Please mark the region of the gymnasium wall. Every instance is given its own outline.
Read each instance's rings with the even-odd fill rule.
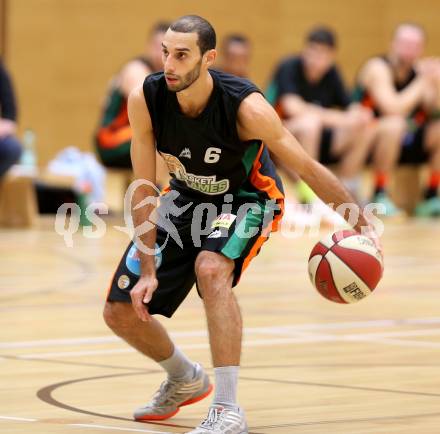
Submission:
[[[5,21],[6,19],[5,14],[6,0],[0,0],[0,54],[3,58],[6,54],[5,45],[6,25]]]
[[[367,56],[385,51],[393,26],[401,20],[413,20],[425,25],[429,36],[427,54],[440,54],[440,27],[438,23],[440,4],[437,0],[270,0],[224,0],[220,1],[170,0],[164,1],[138,0],[2,0],[6,3],[6,63],[13,75],[20,105],[20,128],[30,127],[37,132],[39,163],[44,164],[61,148],[72,145],[91,150],[91,137],[99,115],[108,80],[124,61],[142,52],[148,29],[159,19],[172,19],[187,13],[198,13],[212,22],[220,39],[226,32],[241,31],[250,35],[254,45],[253,69],[252,79],[263,88],[274,66],[281,57],[300,48],[304,33],[315,23],[329,24],[337,30],[340,41],[339,62],[347,79],[351,82],[359,66]]]

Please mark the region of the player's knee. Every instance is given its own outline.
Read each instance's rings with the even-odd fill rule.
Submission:
[[[195,266],[196,276],[199,281],[213,281],[218,279],[223,273],[224,264],[223,257],[217,253],[209,252],[204,251],[199,254],[196,260]]]
[[[114,302],[109,302],[107,301],[104,306],[103,315],[104,320],[108,327],[116,333],[124,329],[130,328],[132,325],[132,317],[134,313],[130,303]]]
[[[228,288],[227,284],[232,274],[233,266],[233,261],[217,253],[204,251],[199,254],[196,260],[195,269],[200,291],[204,299],[208,298],[218,296],[218,292]]]

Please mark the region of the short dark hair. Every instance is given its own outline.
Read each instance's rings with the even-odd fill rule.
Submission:
[[[202,56],[207,50],[215,49],[216,45],[216,34],[214,29],[210,23],[202,17],[195,15],[187,15],[180,18],[171,24],[169,28],[173,31],[183,33],[197,33],[198,37],[198,41],[197,42]]]
[[[306,39],[306,43],[314,43],[318,44],[325,45],[331,48],[336,48],[337,42],[335,33],[329,28],[325,26],[319,26],[314,28],[307,34]]]

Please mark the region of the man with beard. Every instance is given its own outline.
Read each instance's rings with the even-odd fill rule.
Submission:
[[[398,163],[409,164],[418,164],[429,161],[431,172],[423,199],[416,208],[416,215],[426,217],[440,216],[440,199],[437,194],[440,181],[440,65],[438,59],[421,59],[425,41],[425,32],[419,25],[412,23],[403,23],[396,28],[388,55],[370,58],[360,70],[353,99],[372,110],[377,119],[376,134],[374,139],[373,164],[375,171],[375,192],[372,200],[385,206],[386,214],[391,216],[400,212],[388,194],[389,175]]]
[[[150,75],[129,97],[128,107],[131,125],[133,129],[132,158],[135,175],[140,186],[133,193],[132,211],[135,228],[135,241],[129,245],[114,276],[104,310],[104,318],[108,326],[119,336],[143,354],[157,362],[169,375],[150,402],[135,411],[134,418],[140,421],[163,420],[176,414],[180,407],[196,402],[206,397],[212,389],[209,379],[201,366],[191,361],[171,340],[165,329],[152,315],[157,314],[171,317],[195,283],[205,307],[216,386],[213,402],[207,417],[191,434],[248,434],[246,419],[236,397],[242,338],[242,321],[239,307],[232,289],[238,282],[242,273],[272,231],[276,230],[283,210],[283,193],[281,184],[268,153],[268,148],[296,170],[324,200],[338,205],[352,202],[352,198],[332,174],[307,155],[295,139],[283,126],[277,114],[255,86],[247,80],[210,69],[216,58],[216,35],[211,25],[199,16],[189,15],[176,20],[166,32],[163,42],[164,72]],[[169,192],[162,196],[160,206],[156,209],[152,184],[155,176],[154,154],[156,147],[168,163],[172,178]],[[365,218],[361,216],[355,229],[375,235]],[[153,213],[167,216],[152,224]],[[195,234],[194,221],[205,228]],[[147,225],[151,225],[149,231],[140,231]]]

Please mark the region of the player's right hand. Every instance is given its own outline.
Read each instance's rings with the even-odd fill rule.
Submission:
[[[147,304],[150,302],[154,292],[157,288],[158,282],[155,276],[141,276],[137,283],[130,292],[131,299],[133,308],[136,314],[140,320],[146,322],[151,320],[151,317],[145,304]]]

